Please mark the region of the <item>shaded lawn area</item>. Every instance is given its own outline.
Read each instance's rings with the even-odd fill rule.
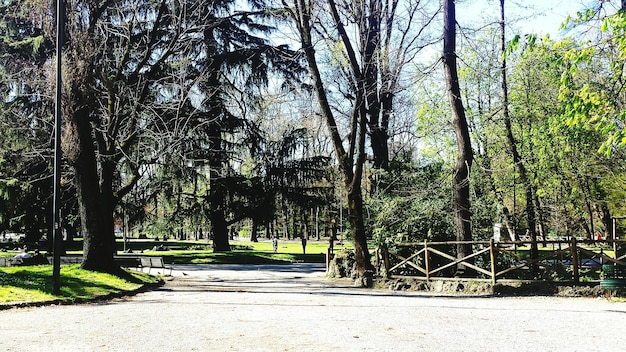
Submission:
[[[80,269],[78,265],[62,265],[60,277],[61,286],[59,295],[52,295],[52,265],[37,265],[30,266],[0,267],[0,304],[11,304],[53,301],[64,302],[73,302],[93,299],[135,290],[146,284],[157,284],[161,280],[157,277],[130,270],[128,279],[123,279],[114,275],[95,272]]]

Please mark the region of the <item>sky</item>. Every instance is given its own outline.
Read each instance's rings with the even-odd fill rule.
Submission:
[[[596,6],[600,0],[505,0],[505,17],[511,19],[523,17],[523,19],[510,25],[509,29],[513,30],[518,34],[533,33],[541,36],[548,34],[556,40],[566,34],[559,30],[560,25],[568,15],[575,17],[577,11],[579,11],[590,6]],[[499,19],[500,0],[462,0],[457,2],[457,20],[461,26],[470,25],[463,18],[474,18],[480,22],[482,18],[486,17]],[[609,0],[608,6],[619,6],[619,0]],[[519,28],[521,32],[517,32],[515,27]]]

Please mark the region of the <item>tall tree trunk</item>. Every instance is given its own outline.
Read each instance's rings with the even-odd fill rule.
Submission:
[[[282,231],[282,238],[286,238],[289,239],[289,219],[288,212],[286,204],[285,205],[283,201],[282,212],[283,216]]]
[[[531,239],[531,249],[530,253],[532,259],[536,259],[538,255],[537,237],[535,211],[533,200],[533,190],[527,170],[519,152],[517,148],[517,142],[513,134],[509,110],[507,78],[507,65],[505,52],[506,48],[505,27],[505,17],[504,4],[505,0],[500,0],[501,18],[500,24],[501,30],[501,51],[502,55],[501,68],[501,73],[503,97],[503,108],[504,120],[509,148],[513,158],[514,163],[518,168],[520,175],[520,180],[524,186],[525,190],[526,213],[527,215],[528,229]]]
[[[315,211],[315,233],[316,238],[319,242],[320,238],[319,219],[319,217],[320,210],[319,206],[316,206]]]
[[[230,251],[228,226],[226,221],[225,206],[226,197],[224,179],[225,175],[224,164],[224,154],[221,123],[222,113],[222,107],[219,101],[220,79],[219,75],[220,69],[218,60],[213,59],[209,67],[209,72],[206,82],[205,90],[210,96],[207,103],[208,112],[206,118],[208,125],[208,151],[210,171],[209,188],[210,205],[209,214],[209,219],[212,225],[213,241],[213,247],[214,251],[219,252]],[[216,56],[217,51],[213,28],[207,28],[204,32],[204,41],[207,47],[207,56],[212,57]]]
[[[520,239],[519,238],[516,232],[513,216],[512,216],[507,207],[503,207],[503,224],[506,228],[509,235],[510,240],[513,241],[517,241]]]
[[[353,237],[353,242],[358,273],[363,286],[371,286],[373,282],[370,282],[373,272],[369,273],[366,271],[373,271],[373,267],[371,263],[367,242],[367,237],[365,231],[362,193],[360,187],[353,187],[348,189],[348,217]]]
[[[367,22],[368,26],[362,26],[361,44],[364,49],[364,69],[365,89],[368,117],[368,123],[371,147],[373,156],[373,163],[372,167],[378,169],[388,169],[388,132],[381,117],[382,110],[379,73],[378,64],[376,56],[380,54],[381,47],[380,38],[382,8],[382,4],[378,1],[372,0],[369,5],[367,20],[362,20],[362,24]]]
[[[376,140],[378,145],[379,165],[382,170],[389,170],[389,122],[393,113],[393,107],[394,93],[382,90],[381,95],[381,107],[382,111],[381,120],[377,132]],[[392,80],[389,77],[388,80]]]
[[[613,223],[610,210],[606,201],[607,195],[605,188],[600,185],[598,179],[592,178],[591,182],[593,186],[596,202],[595,202],[594,206],[596,213],[600,216],[600,220],[605,230],[603,238],[608,238],[612,235],[613,231]],[[599,232],[596,228],[595,232]]]
[[[259,226],[258,221],[256,221],[253,217],[252,221],[252,225],[250,241],[253,242],[258,242],[258,228]]]
[[[448,95],[452,112],[452,120],[457,142],[457,159],[454,180],[454,196],[456,231],[456,240],[461,241],[472,241],[471,230],[470,187],[470,173],[473,160],[473,156],[468,125],[461,97],[461,92],[458,77],[456,57],[456,23],[455,0],[444,0],[444,33],[443,38],[444,42],[443,59]],[[472,253],[472,246],[468,244],[458,244],[457,249],[458,258],[466,257]],[[463,264],[457,266],[460,275],[467,269]]]
[[[270,239],[273,232],[274,223],[272,218],[267,218],[265,221],[265,237],[266,239]]]
[[[74,242],[74,238],[76,237],[77,233],[74,224],[70,224],[68,223],[63,227],[66,231],[66,237],[65,241],[67,245],[69,245]]]
[[[546,246],[547,244],[547,235],[546,224],[545,213],[542,209],[542,204],[534,186],[533,189],[533,196],[535,207],[537,210],[537,219],[538,235],[542,236],[543,241],[543,245]]]
[[[114,203],[112,199],[112,192],[107,194],[103,192],[110,190],[107,183],[100,184],[100,176],[98,172],[97,156],[92,137],[92,129],[87,104],[77,109],[66,122],[64,141],[65,155],[74,169],[81,224],[81,233],[83,237],[83,261],[81,265],[82,269],[113,273],[120,269],[114,262],[115,243],[113,217]],[[105,186],[106,190],[100,187]]]
[[[216,121],[212,121],[211,124],[209,140],[210,156],[209,161],[210,169],[209,192],[210,202],[209,217],[212,227],[213,249],[218,252],[230,251],[229,236],[224,207],[225,205],[225,195],[223,177],[223,167],[222,156],[223,152],[221,144],[222,140],[221,133],[219,125]]]
[[[613,232],[613,219],[612,219],[610,211],[606,202],[607,201],[602,201],[602,202],[598,207],[601,214],[601,219],[603,224],[605,228],[605,233],[603,237],[604,238],[609,238],[614,239],[612,238]]]
[[[594,217],[594,213],[591,200],[591,194],[590,196],[591,191],[589,185],[589,181],[587,176],[582,176],[584,177],[583,194],[585,204],[589,220],[588,226],[587,237],[589,240],[593,240],[595,237],[594,235],[596,231],[595,226]]]
[[[294,207],[291,212],[292,216],[291,215],[292,223],[292,229],[291,234],[294,239],[298,237],[299,236],[298,219],[298,212],[297,208]]]
[[[349,218],[354,244],[357,273],[362,285],[369,287],[372,283],[373,269],[368,248],[363,218],[362,181],[365,158],[364,150],[367,114],[365,96],[365,81],[359,68],[356,56],[340,18],[333,0],[327,1],[335,23],[335,28],[339,31],[349,57],[352,70],[357,80],[356,96],[353,108],[350,126],[351,132],[348,151],[345,148],[332,109],[330,105],[317,63],[312,39],[311,26],[311,4],[303,0],[296,0],[297,11],[294,15],[299,32],[302,46],[304,51],[322,115],[328,128],[347,192]]]

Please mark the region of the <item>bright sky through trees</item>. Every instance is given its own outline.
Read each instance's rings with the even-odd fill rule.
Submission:
[[[556,39],[565,34],[558,29],[567,16],[576,17],[576,13],[583,9],[597,6],[599,0],[505,0],[505,9],[507,17],[516,23],[510,24],[510,30],[514,30],[519,34],[533,33],[542,36],[547,34]],[[485,23],[489,20],[499,20],[500,3],[496,0],[467,0],[457,3],[457,21],[464,27],[474,23]],[[611,0],[604,6],[619,7],[618,0]],[[468,11],[472,14],[467,17],[462,14]],[[467,18],[472,18],[469,22]]]

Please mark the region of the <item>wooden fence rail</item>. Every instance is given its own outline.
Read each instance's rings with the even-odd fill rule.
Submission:
[[[395,245],[393,251],[384,245],[378,250],[376,256],[378,269],[383,264],[387,277],[399,276],[400,270],[407,270],[420,272],[427,281],[434,276],[442,278],[455,276],[445,275],[452,269],[463,266],[490,279],[493,284],[510,272],[525,270],[535,270],[541,266],[553,266],[557,264],[572,268],[572,278],[575,283],[580,283],[580,268],[586,268],[599,269],[604,264],[626,265],[624,261],[626,255],[618,256],[618,244],[625,244],[626,240],[608,240],[600,241],[578,240],[574,238],[568,241],[560,240],[552,240],[542,241],[541,245],[547,246],[552,244],[552,249],[549,253],[541,254],[536,258],[529,258],[519,253],[526,246],[531,246],[532,241],[496,242],[492,239],[488,241],[415,242],[411,243],[403,243]],[[441,247],[455,248],[458,244],[471,244],[475,249],[472,254],[459,259],[452,254],[444,252]],[[510,264],[503,268],[502,263],[498,264],[498,259],[508,258]],[[613,256],[608,256],[604,249],[612,247]],[[481,266],[475,262],[477,257],[482,257]],[[418,277],[420,275],[408,275]]]

